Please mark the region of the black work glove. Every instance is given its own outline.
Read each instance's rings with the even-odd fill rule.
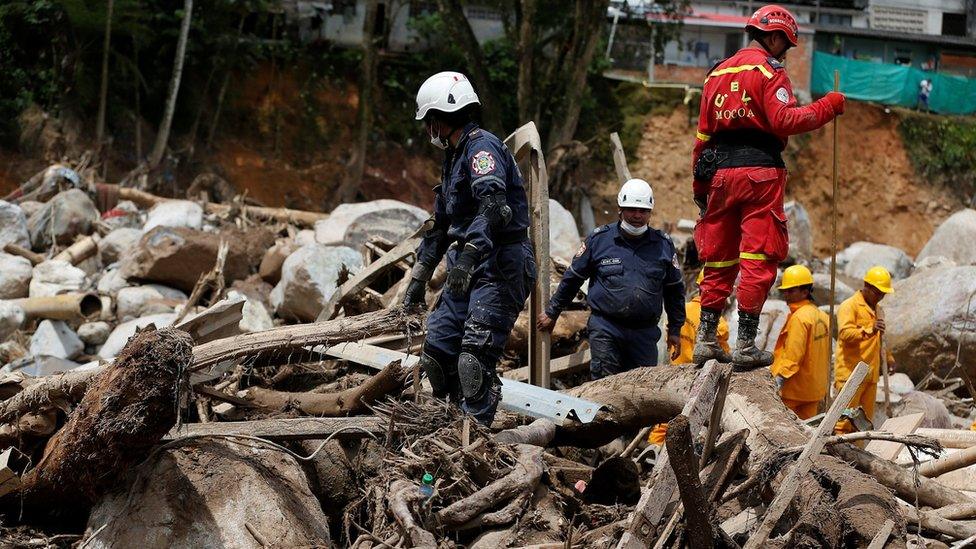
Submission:
[[[427,281],[415,278],[410,278],[402,304],[406,308],[410,308],[416,306],[426,306],[425,298]]]
[[[704,217],[707,207],[707,194],[701,195],[694,195],[694,202],[698,207],[700,211],[700,217]]]
[[[454,266],[449,273],[446,280],[446,289],[453,295],[458,297],[466,295],[469,291],[473,272],[478,254],[477,248],[470,244],[466,244],[464,248],[458,255]]]

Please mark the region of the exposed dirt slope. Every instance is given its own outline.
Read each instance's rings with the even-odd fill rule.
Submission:
[[[840,124],[840,180],[838,232],[840,249],[860,239],[898,246],[914,256],[931,235],[937,225],[963,205],[946,191],[928,184],[915,174],[907,155],[897,128],[897,115],[874,105],[850,102]],[[694,131],[683,108],[668,115],[651,117],[647,122],[644,137],[630,164],[633,175],[650,180],[655,192],[657,222],[674,221],[680,218],[695,219],[698,214],[691,197],[690,160]],[[830,125],[807,136],[792,139],[789,151],[790,175],[786,197],[798,200],[809,212],[813,224],[815,249],[820,254],[830,253],[830,207],[832,160],[832,129]],[[596,205],[612,213],[617,187],[615,180],[601,183]]]

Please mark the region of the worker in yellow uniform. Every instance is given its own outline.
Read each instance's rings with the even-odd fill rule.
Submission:
[[[869,421],[873,421],[877,386],[881,369],[881,340],[886,328],[885,321],[877,315],[878,304],[888,294],[893,292],[890,273],[883,266],[875,266],[868,270],[864,278],[864,287],[841,304],[837,311],[838,339],[835,354],[835,389],[839,392],[859,362],[864,362],[870,367],[869,372],[848,406],[852,408],[860,406]],[[842,419],[835,425],[835,433],[848,433],[853,431],[853,426],[848,419]],[[887,358],[890,370],[894,368],[894,361],[889,352]]]
[[[701,306],[701,295],[696,295],[685,306],[686,318],[680,332],[680,354],[676,359],[671,361],[671,365],[687,364],[694,363],[692,358],[697,330],[700,322]],[[729,335],[729,329],[728,324],[724,317],[720,317],[717,332],[717,340],[722,350],[726,353],[730,353],[730,347],[728,343]],[[667,429],[667,423],[663,423],[655,425],[647,440],[652,444],[663,445]],[[703,279],[704,270],[700,271],[696,280],[696,284],[700,284]],[[727,362],[732,361],[729,354],[723,361]]]
[[[779,289],[791,311],[778,337],[773,353],[774,360],[771,371],[785,405],[796,413],[800,419],[807,419],[817,414],[820,401],[826,396],[829,371],[831,344],[829,332],[829,316],[818,308],[812,300],[813,276],[807,266],[795,265],[786,269]]]

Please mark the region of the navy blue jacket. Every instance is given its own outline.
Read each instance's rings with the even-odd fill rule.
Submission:
[[[475,245],[484,259],[495,246],[492,240],[493,233],[523,231],[529,227],[529,210],[523,179],[512,155],[502,141],[494,135],[471,123],[463,128],[463,134],[456,146],[448,149],[442,169],[442,184],[435,188],[434,226],[425,236],[418,249],[418,262],[431,268],[438,264],[452,241],[462,241]],[[504,227],[493,227],[488,217],[479,211],[482,198],[496,194],[503,194],[512,212],[511,220]]]
[[[664,231],[650,229],[637,239],[627,238],[620,231],[618,222],[596,228],[584,241],[566,272],[546,311],[547,315],[555,319],[570,304],[585,280],[590,279],[588,302],[593,313],[604,318],[634,325],[657,325],[662,313],[662,303],[668,317],[667,333],[678,336],[685,319],[684,286],[673,242]]]

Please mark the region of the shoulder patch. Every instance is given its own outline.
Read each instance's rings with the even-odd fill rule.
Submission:
[[[574,254],[574,258],[578,258],[582,256],[585,252],[587,250],[585,239],[580,245],[575,255]]]
[[[481,128],[476,128],[472,130],[471,130],[468,135],[469,138],[473,138],[479,136],[482,132]]]
[[[609,227],[611,225],[602,225],[604,226],[599,226],[593,229],[593,230],[590,235],[600,234],[599,233],[606,231]]]
[[[679,270],[681,269],[677,254],[675,253],[674,252],[672,259],[672,264],[674,268]]]
[[[785,70],[785,65],[780,61],[774,57],[770,56],[766,58],[768,63],[774,70]]]
[[[661,229],[655,229],[655,232],[660,236],[666,240],[673,243],[672,237],[671,237],[669,233]]]
[[[471,168],[474,173],[478,175],[485,175],[491,173],[496,168],[496,162],[492,153],[486,150],[481,150],[472,155]]]
[[[775,95],[777,99],[784,104],[788,104],[790,100],[790,93],[785,87],[781,87],[776,90]]]

